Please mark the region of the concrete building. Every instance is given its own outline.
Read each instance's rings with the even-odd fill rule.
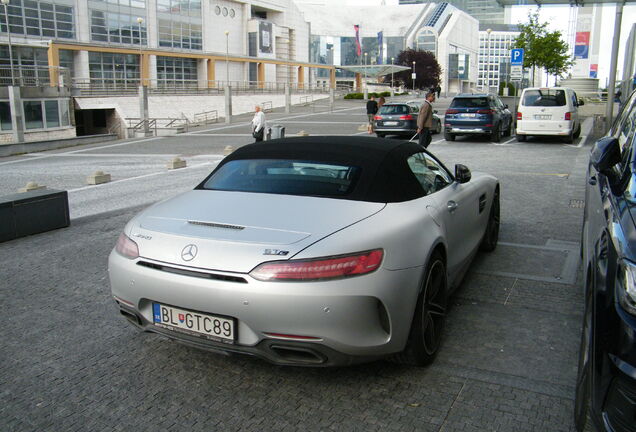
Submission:
[[[510,51],[514,44],[514,41],[520,33],[516,26],[500,24],[480,24],[479,33],[479,72],[477,84],[477,88],[481,91],[493,93],[497,93],[501,82],[509,82],[510,68]]]
[[[409,48],[432,51],[442,69],[441,82],[442,92],[446,94],[466,91],[475,87],[477,79],[478,21],[464,12],[445,2],[441,3],[383,6],[364,6],[364,13],[360,13],[360,7],[344,5],[334,0],[321,0],[319,4],[299,3],[299,7],[311,25],[310,62],[330,65],[381,64],[390,64],[400,51]],[[335,76],[338,83],[352,86],[356,77],[349,71],[338,71]],[[359,26],[361,50],[358,56],[354,26]],[[316,82],[326,82],[328,78],[323,71],[317,70]],[[337,10],[338,14],[325,14],[325,10]]]

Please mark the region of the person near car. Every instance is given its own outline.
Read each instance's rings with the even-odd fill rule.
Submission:
[[[366,110],[368,118],[368,133],[373,133],[373,126],[374,118],[376,114],[378,111],[378,104],[375,100],[375,96],[371,96],[367,102],[366,106]]]
[[[419,136],[419,143],[422,147],[427,148],[432,140],[431,134],[431,130],[433,126],[433,108],[432,103],[436,100],[435,91],[429,91],[426,95],[425,100],[421,106],[417,120],[417,132]]]
[[[260,106],[256,104],[255,108],[255,112],[254,116],[252,120],[252,134],[256,141],[263,141],[264,137],[266,122],[265,116]]]
[[[385,103],[386,102],[384,97],[382,96],[381,95],[378,99],[378,111]]]
[[[438,84],[435,88],[435,92],[437,96],[438,99],[440,97],[441,89],[441,88]]]

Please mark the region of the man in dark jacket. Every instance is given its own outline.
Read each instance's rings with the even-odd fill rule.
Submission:
[[[368,118],[368,131],[369,133],[373,133],[373,126],[374,118],[376,114],[378,111],[378,105],[376,101],[374,96],[371,96],[366,105],[367,114]]]
[[[435,100],[435,92],[431,90],[426,94],[426,98],[420,109],[417,120],[417,132],[419,135],[419,144],[426,149],[432,140],[431,134],[431,130],[433,126],[433,109],[432,104]]]

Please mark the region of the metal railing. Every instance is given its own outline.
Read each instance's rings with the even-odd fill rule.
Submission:
[[[0,86],[9,86],[11,85],[25,87],[70,87],[72,83],[69,69],[64,67],[42,66],[12,65],[14,66],[4,65],[0,67]]]
[[[313,96],[301,96],[300,99],[299,105],[304,106],[308,106],[312,104],[313,102]]]
[[[210,110],[212,111],[207,111],[199,113],[195,113],[193,117],[193,123],[202,124],[214,123],[218,122],[218,110]]]

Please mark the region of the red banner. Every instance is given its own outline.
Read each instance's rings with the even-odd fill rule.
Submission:
[[[361,56],[361,47],[359,33],[359,25],[354,25],[355,34],[356,40],[356,50],[357,56]]]

